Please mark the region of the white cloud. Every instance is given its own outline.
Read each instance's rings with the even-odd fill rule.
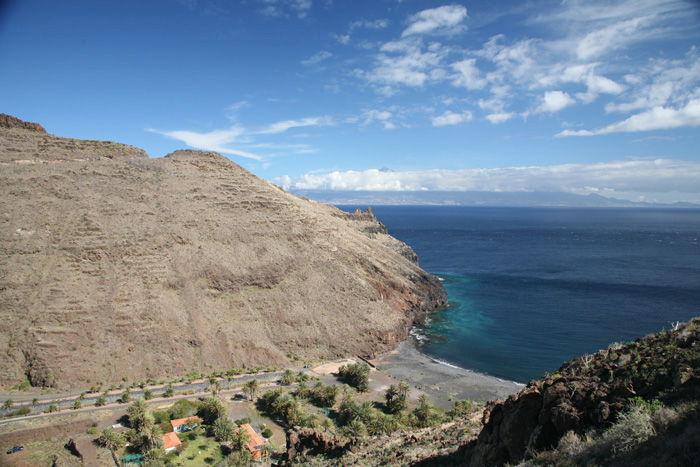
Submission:
[[[623,121],[615,123],[603,128],[595,130],[566,130],[556,135],[557,137],[574,136],[587,136],[598,135],[622,132],[634,132],[660,130],[665,130],[683,127],[693,127],[700,126],[700,99],[692,99],[685,106],[678,108],[670,108],[659,106],[638,114],[634,115]]]
[[[467,9],[460,5],[448,5],[436,8],[424,10],[412,16],[409,20],[410,24],[402,33],[403,37],[416,34],[424,34],[434,32],[440,32],[453,33],[461,31],[460,24],[467,15]]]
[[[458,72],[453,81],[454,86],[463,87],[469,90],[483,89],[487,83],[486,79],[482,75],[480,71],[475,64],[477,59],[467,59],[453,64],[452,68]]]
[[[385,122],[392,117],[392,113],[386,110],[381,110],[383,111],[373,109],[367,111],[363,114],[364,120],[361,124],[361,126],[366,126],[376,121],[380,121]]]
[[[543,97],[541,105],[538,107],[538,111],[541,112],[555,113],[575,103],[575,100],[567,93],[560,91],[547,91]]]
[[[298,120],[287,120],[274,123],[256,133],[260,134],[272,134],[284,132],[291,128],[314,126],[330,126],[334,125],[333,119],[329,116],[322,117],[311,117]]]
[[[362,29],[360,28],[368,29],[379,30],[387,28],[390,22],[386,19],[379,19],[373,21],[365,20],[361,20],[355,21],[350,24],[349,28],[351,32],[357,29]]]
[[[225,154],[231,154],[253,159],[258,160],[262,160],[261,156],[247,152],[229,148],[225,146],[234,143],[244,134],[244,130],[239,127],[233,127],[227,130],[217,130],[207,133],[199,133],[185,130],[171,131],[161,131],[153,129],[148,129],[148,131],[160,134],[170,138],[182,141],[190,147],[203,150],[213,151]]]
[[[422,87],[428,80],[439,78],[433,73],[439,66],[443,57],[444,50],[422,51],[422,42],[413,40],[403,40],[384,44],[380,49],[382,53],[376,57],[376,66],[369,72],[360,74],[373,83],[388,85],[388,95],[393,92],[392,85],[402,85],[412,87]]]
[[[442,126],[451,125],[455,125],[471,120],[473,116],[471,112],[467,111],[458,114],[450,111],[446,111],[443,115],[432,118],[432,125],[437,127]]]
[[[239,126],[234,126],[228,129],[219,130],[203,133],[188,130],[166,131],[151,129],[146,130],[183,142],[188,146],[196,149],[212,151],[254,159],[260,161],[290,153],[298,154],[316,152],[316,149],[306,144],[293,144],[275,143],[267,141],[255,142],[252,135],[271,135],[281,133],[293,128],[326,126],[335,124],[330,116],[324,116],[276,122],[256,132],[250,132]],[[243,146],[247,148],[268,150],[264,155],[257,154],[229,147],[233,145]],[[299,134],[298,137],[310,136],[306,134]],[[278,151],[273,153],[269,150]]]
[[[342,35],[334,34],[333,37],[340,43],[344,45],[350,44],[349,43],[351,38],[350,35]]]
[[[686,0],[565,0],[543,9],[524,4],[519,10],[527,24],[535,22],[540,34],[514,38],[509,33],[494,35],[481,45],[470,45],[462,40],[455,40],[447,35],[463,29],[468,10],[459,5],[450,5],[424,10],[408,18],[406,27],[399,38],[395,37],[382,45],[372,43],[371,50],[380,49],[368,69],[359,64],[353,74],[366,81],[380,94],[391,97],[403,90],[409,94],[414,87],[423,89],[449,82],[463,93],[455,95],[473,102],[500,101],[499,108],[480,107],[480,117],[498,124],[514,114],[554,114],[566,108],[585,105],[601,99],[607,112],[645,111],[659,106],[676,107],[692,98],[700,80],[700,60],[694,46],[686,59],[669,59],[677,52],[671,48],[675,39],[691,41],[698,28],[690,18],[696,13]],[[426,41],[426,34],[445,34],[443,43]],[[597,111],[601,107],[587,106],[588,113]],[[359,28],[366,23],[359,21],[354,27]]]
[[[665,105],[676,100],[687,98],[697,91],[700,80],[700,59],[695,48],[691,48],[687,58],[678,60],[660,60],[652,62],[650,66],[638,71],[636,75],[625,75],[626,80],[635,87],[630,101],[619,103],[611,102],[606,105],[606,112],[629,112],[641,109],[646,109]]]
[[[293,178],[285,176],[275,180],[286,189],[346,190],[351,191],[413,191],[424,190],[443,191],[542,192],[597,193],[613,194],[617,192],[667,193],[672,192],[699,193],[697,181],[700,177],[700,163],[667,159],[617,161],[588,164],[570,164],[550,166],[518,167],[487,169],[441,170],[390,172],[376,170],[337,172],[325,174],[308,174]]]
[[[275,17],[286,16],[291,12],[301,19],[305,18],[308,14],[312,6],[312,0],[263,0],[261,1],[268,5],[260,11],[266,15]]]
[[[308,59],[301,61],[301,64],[308,66],[315,65],[333,56],[332,52],[324,51],[319,51]]]
[[[502,113],[493,113],[486,116],[487,119],[493,124],[500,124],[505,122],[510,119],[515,117],[517,115],[513,112],[504,112]]]
[[[635,18],[615,23],[606,27],[592,31],[580,40],[576,49],[576,53],[579,59],[587,60],[613,51],[617,49],[625,47],[628,43],[637,38],[637,32],[644,26],[650,24],[652,16]]]

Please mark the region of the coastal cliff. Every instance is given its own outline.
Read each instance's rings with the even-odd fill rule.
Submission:
[[[700,317],[688,323],[675,323],[672,329],[625,344],[617,343],[593,355],[586,355],[567,362],[558,371],[531,382],[521,391],[502,401],[489,401],[485,408],[457,416],[448,422],[427,428],[401,430],[379,436],[332,439],[316,430],[296,427],[287,433],[287,465],[343,466],[354,465],[430,466],[463,465],[472,466],[567,467],[578,465],[634,466],[697,465],[697,454],[700,449],[700,421],[698,403],[700,399]]]
[[[143,150],[118,143],[63,138],[47,134],[40,126],[4,116],[0,121],[0,278],[0,316],[7,324],[0,335],[0,381],[9,387],[28,380],[31,385],[62,388],[85,387],[89,381],[112,382],[183,375],[192,370],[207,371],[256,366],[271,366],[351,355],[371,356],[395,346],[425,314],[446,306],[447,296],[439,280],[418,267],[416,255],[408,246],[391,237],[370,211],[348,214],[327,205],[297,197],[257,177],[218,153],[182,150],[159,159],[149,158]]]

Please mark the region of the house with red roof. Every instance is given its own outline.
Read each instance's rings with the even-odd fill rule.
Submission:
[[[250,424],[244,424],[236,431],[240,432],[241,429],[246,429],[248,434],[250,438],[249,442],[247,443],[247,447],[255,460],[262,457],[260,450],[264,444],[264,440],[257,434]]]
[[[172,420],[170,422],[173,428],[173,432],[184,432],[193,430],[197,426],[202,423],[202,419],[196,416]]]
[[[176,449],[180,445],[182,444],[176,433],[173,432],[169,433],[165,433],[163,436],[163,447],[166,452],[170,452]]]

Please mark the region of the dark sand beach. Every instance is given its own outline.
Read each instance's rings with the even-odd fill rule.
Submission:
[[[514,382],[506,381],[490,376],[440,363],[418,351],[413,337],[409,337],[406,341],[401,343],[393,350],[380,355],[371,361],[380,371],[399,381],[405,381],[418,391],[430,394],[438,405],[451,406],[450,401],[460,399],[482,402],[498,399],[502,399],[521,390],[523,386]]]

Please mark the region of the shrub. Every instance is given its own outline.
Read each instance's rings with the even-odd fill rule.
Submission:
[[[186,418],[192,416],[196,413],[197,409],[197,405],[193,402],[187,399],[183,399],[176,402],[169,410],[172,419]]]
[[[655,430],[651,420],[651,414],[649,408],[643,404],[633,404],[627,412],[621,414],[618,418],[617,422],[606,431],[604,435],[604,440],[611,445],[613,452],[621,452],[628,451],[649,439],[649,438],[655,434]]]
[[[168,411],[153,411],[152,414],[154,418],[154,421],[156,424],[167,423],[171,420],[171,413]],[[176,417],[179,418],[186,418],[184,417]]]
[[[242,419],[235,420],[235,424],[239,426],[241,426],[245,424],[250,424],[252,420],[251,419],[250,417],[246,417]]]
[[[13,411],[7,414],[8,417],[12,417],[25,415],[30,413],[31,411],[28,407],[23,407],[21,408]]]

